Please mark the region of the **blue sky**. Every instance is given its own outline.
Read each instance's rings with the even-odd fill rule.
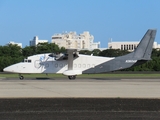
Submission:
[[[114,41],[138,41],[142,38],[146,31],[150,28],[157,28],[157,33],[155,41],[160,44],[160,6],[160,0],[0,0],[0,45],[4,45],[10,41],[18,42],[23,44],[23,47],[29,46],[29,42],[34,36],[38,36],[40,40],[41,39],[46,39],[51,41],[51,36],[56,33],[61,33],[65,31],[76,31],[78,35],[84,31],[89,31],[94,37],[94,42],[100,41],[103,48],[107,47],[109,39],[110,37]]]

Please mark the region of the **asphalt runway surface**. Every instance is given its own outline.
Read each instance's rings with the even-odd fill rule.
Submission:
[[[43,120],[92,120],[104,120],[108,119],[112,120],[120,120],[129,119],[136,120],[134,119],[147,120],[160,120],[160,79],[123,79],[106,80],[104,79],[77,79],[72,81],[60,79],[58,80],[44,79],[46,80],[36,79],[25,80],[11,79],[0,79],[0,119],[5,120],[36,120],[34,119]]]

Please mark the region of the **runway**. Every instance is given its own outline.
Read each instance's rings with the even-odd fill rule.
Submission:
[[[0,82],[0,98],[160,98],[160,79],[114,79],[110,80],[106,79],[78,79],[74,80],[62,79],[32,79],[28,80],[8,79],[1,79]]]
[[[92,120],[99,119],[104,120],[108,119],[113,120],[122,120],[126,119],[133,120],[138,119],[153,120],[160,120],[160,79],[96,79],[78,79],[74,80],[62,79],[28,79],[24,80],[12,79],[0,78],[0,119],[25,120],[45,119],[50,120],[62,120],[66,119],[73,120]]]

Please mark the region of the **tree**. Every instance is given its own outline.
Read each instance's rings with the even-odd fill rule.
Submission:
[[[98,49],[94,49],[92,52],[93,55],[95,56],[99,56],[99,55],[101,51]]]
[[[62,48],[61,46],[60,51],[62,53],[66,52],[66,50],[63,46]]]
[[[54,43],[39,43],[36,48],[36,52],[37,54],[46,53],[53,53],[62,52],[60,51],[62,50],[58,47],[59,46]],[[61,49],[63,50],[65,49],[63,48]]]
[[[79,52],[80,54],[91,55],[93,53],[91,51],[87,50],[80,50]]]
[[[1,47],[1,52],[2,56],[8,56],[15,57],[22,56],[22,48],[16,45],[10,44],[7,46],[5,46]]]
[[[126,50],[114,49],[105,49],[107,50],[103,50],[103,51],[99,53],[99,56],[111,57],[115,57],[124,55],[129,53],[130,52]]]
[[[36,54],[36,47],[34,46],[26,46],[26,47],[22,49],[23,56],[26,57]]]

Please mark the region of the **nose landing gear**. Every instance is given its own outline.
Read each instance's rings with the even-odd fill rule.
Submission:
[[[20,74],[19,75],[19,79],[22,80],[25,78]]]

